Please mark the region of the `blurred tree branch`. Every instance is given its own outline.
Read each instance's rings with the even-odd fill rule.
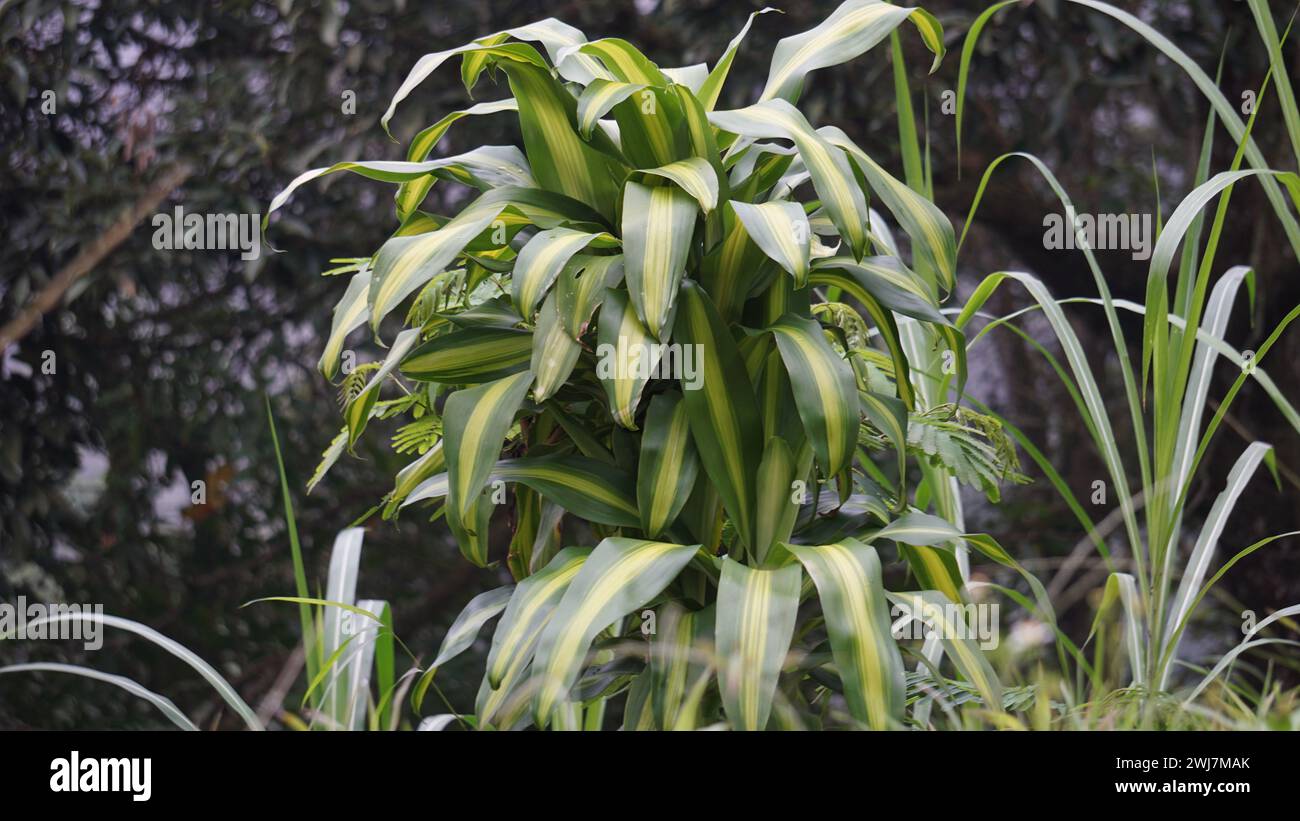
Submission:
[[[107,256],[128,237],[138,224],[194,172],[190,165],[182,163],[172,167],[160,177],[130,209],[125,212],[91,243],[80,251],[67,265],[62,268],[25,308],[12,320],[0,329],[0,353],[25,336],[43,316],[55,307],[73,284],[89,273]]]

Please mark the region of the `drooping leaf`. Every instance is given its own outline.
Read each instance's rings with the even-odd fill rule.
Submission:
[[[554,615],[543,631],[534,662],[534,670],[540,681],[534,701],[534,716],[539,726],[545,726],[557,706],[567,699],[569,691],[575,682],[589,647],[596,635],[620,617],[645,604],[671,582],[701,546],[683,545],[612,537],[602,541],[588,558],[566,591]]]
[[[640,398],[651,372],[657,368],[661,351],[655,338],[644,328],[625,290],[612,289],[607,291],[598,322],[597,375],[604,387],[611,413],[615,421],[625,429],[636,430],[635,415]]]
[[[860,421],[860,403],[852,368],[828,343],[820,326],[816,321],[787,314],[771,327],[791,381],[796,404],[806,432],[826,475],[838,474],[851,460],[857,444],[857,432]]]
[[[470,647],[485,624],[506,609],[508,603],[515,589],[515,585],[505,585],[475,596],[458,615],[448,630],[431,665],[434,669],[440,667]]]
[[[914,23],[927,47],[936,55],[930,72],[937,68],[945,52],[941,26],[933,16],[924,10],[896,6],[874,0],[847,0],[829,17],[813,29],[782,39],[775,48],[768,78],[760,100],[778,98],[791,102],[799,97],[806,75],[811,71],[847,62],[867,51],[886,37],[907,19]]]
[[[457,391],[447,400],[444,412],[444,436],[449,482],[448,504],[463,518],[487,482],[513,418],[534,378],[532,372],[523,372],[476,387]]]
[[[798,563],[773,570],[753,569],[729,558],[723,557],[717,603],[717,645],[720,662],[718,677],[725,712],[733,727],[745,730],[761,730],[766,727],[778,681],[794,633],[802,578]]]
[[[565,329],[557,308],[558,295],[553,291],[546,299],[540,312],[533,338],[533,350],[531,360],[531,369],[536,378],[534,386],[534,400],[539,403],[544,402],[565,384],[576,363],[581,352],[581,347]]]
[[[557,306],[563,326],[568,334],[576,341],[586,330],[589,322],[596,309],[601,305],[609,288],[615,288],[622,282],[624,275],[622,254],[616,255],[575,257],[560,275],[555,287],[559,299]]]
[[[638,465],[637,494],[641,528],[647,536],[658,537],[673,523],[688,500],[698,474],[699,458],[690,437],[686,407],[678,393],[661,393],[652,398],[648,409]]]
[[[601,242],[608,246],[613,240],[608,235],[578,231],[567,228],[558,227],[539,232],[524,246],[514,264],[512,282],[512,297],[517,309],[523,317],[530,317],[546,293],[570,259],[593,242]]]
[[[874,549],[854,539],[846,539],[838,543],[820,546],[786,545],[813,578],[820,597],[836,665],[839,670],[850,712],[854,718],[877,730],[894,728],[902,720],[904,701],[903,665],[900,652],[891,634],[888,604],[883,586],[879,557]]]
[[[626,279],[630,298],[638,316],[654,338],[665,339],[671,330],[675,304],[685,266],[698,208],[693,198],[676,186],[649,187],[635,182],[628,182],[624,189],[623,214],[623,236]]]

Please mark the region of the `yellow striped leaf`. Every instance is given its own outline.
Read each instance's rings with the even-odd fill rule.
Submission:
[[[603,302],[608,289],[617,287],[624,278],[623,256],[619,254],[602,256],[581,255],[573,258],[561,273],[555,286],[558,297],[557,307],[565,330],[575,340],[585,333],[593,313]]]
[[[636,527],[639,523],[633,477],[625,470],[596,459],[574,454],[502,460],[491,467],[490,478],[524,484],[571,513],[585,520],[613,526]]]
[[[412,379],[455,385],[469,385],[492,381],[527,369],[533,348],[533,334],[525,331],[496,327],[476,327],[459,330],[438,336],[424,343],[412,352],[401,365],[402,374]]]
[[[422,82],[448,60],[458,55],[477,54],[483,58],[496,57],[509,61],[517,60],[530,62],[539,67],[546,68],[546,63],[536,51],[530,47],[517,44],[502,44],[492,42],[492,36],[440,52],[423,55],[414,65],[393,97],[380,122],[386,133],[392,136],[389,124],[399,104]]]
[[[412,327],[399,333],[380,368],[373,374],[360,393],[350,399],[344,410],[344,416],[349,432],[348,447],[352,447],[366,426],[384,383],[419,340],[420,330]]]
[[[471,599],[458,615],[446,634],[431,667],[438,668],[457,656],[472,644],[485,624],[505,610],[515,589],[515,585],[506,585],[480,594]]]
[[[750,236],[743,223],[736,215],[731,202],[724,202],[718,213],[722,215],[723,239],[708,252],[702,261],[699,280],[713,301],[721,317],[728,322],[738,318],[745,300],[751,296],[756,283],[762,280],[764,273],[772,264]]]
[[[735,57],[740,45],[748,33],[755,17],[769,12],[781,10],[770,7],[766,7],[750,14],[741,30],[730,42],[727,48],[712,69],[697,94],[706,111],[711,111],[715,108]]]
[[[592,640],[616,620],[647,603],[667,586],[698,551],[700,545],[685,545],[612,537],[602,541],[588,558],[565,593],[554,615],[543,631],[534,662],[534,672],[540,679],[534,703],[534,716],[539,726],[546,726],[557,706],[568,699],[570,690],[577,680]]]
[[[385,506],[382,518],[391,518],[410,494],[429,478],[445,470],[445,454],[443,448],[443,442],[440,438],[427,451],[398,472],[393,490],[385,497]]]
[[[581,250],[594,243],[601,247],[610,247],[617,242],[609,234],[584,232],[562,227],[557,227],[537,233],[521,250],[514,266],[512,284],[512,298],[518,311],[525,317],[531,317],[543,297],[570,259]]]
[[[485,488],[472,497],[467,509],[462,513],[455,504],[448,503],[445,508],[445,518],[449,528],[463,556],[474,565],[480,567],[487,567],[489,563],[490,535],[490,519],[497,506],[491,497],[493,489]]]
[[[732,207],[751,238],[767,256],[776,262],[793,277],[796,289],[806,287],[809,272],[811,241],[811,227],[803,208],[797,202],[777,201],[755,204],[731,201]]]
[[[895,386],[900,398],[908,408],[914,407],[914,392],[911,385],[909,364],[899,333],[896,321],[891,311],[881,304],[877,299],[858,279],[842,270],[814,267],[809,280],[811,285],[827,285],[840,288],[859,302],[870,317],[887,349],[893,364]],[[965,348],[963,343],[959,357],[964,362]]]
[[[934,590],[888,593],[889,599],[906,610],[907,614],[925,623],[928,632],[938,636],[946,654],[960,673],[976,688],[988,709],[998,713],[1002,711],[1002,685],[975,638],[974,605],[958,606],[944,594]]]
[[[581,138],[577,129],[576,101],[547,70],[523,62],[501,61],[501,67],[508,76],[514,97],[519,101],[521,129],[525,148],[534,176],[543,188],[563,194],[584,203],[608,218],[614,214],[619,182],[625,175],[627,168],[615,154],[599,150],[594,139],[591,144]],[[600,138],[601,131],[592,136]]]
[[[273,198],[263,219],[263,230],[269,222],[271,215],[286,203],[296,189],[315,179],[342,171],[348,171],[370,179],[393,183],[407,183],[439,175],[483,189],[505,186],[532,187],[536,185],[525,157],[515,146],[483,146],[465,153],[435,160],[415,161],[370,161],[344,162],[303,172]]]
[[[652,682],[651,703],[656,726],[661,729],[675,729],[682,725],[694,724],[696,716],[682,714],[692,709],[688,690],[709,669],[705,659],[709,651],[703,643],[712,639],[715,631],[714,610],[711,606],[699,611],[688,611],[679,604],[671,601],[659,609],[656,619],[656,630],[651,640],[649,668]]]
[[[898,546],[900,556],[904,559],[915,576],[919,587],[924,589],[937,591],[951,600],[957,602],[964,602],[966,598],[962,593],[963,583],[960,567],[957,562],[955,553],[937,547],[908,545],[900,542]]]
[[[696,199],[701,209],[706,215],[717,207],[719,191],[718,177],[713,168],[706,159],[699,157],[692,157],[659,167],[639,170],[635,175],[660,177],[672,181],[684,191]]]
[[[675,186],[649,187],[629,180],[624,189],[622,234],[628,291],[638,316],[651,334],[665,340],[671,330],[676,299],[686,263],[698,208],[693,198]]]
[[[646,535],[656,537],[673,524],[691,494],[699,467],[698,455],[691,441],[685,404],[681,400],[681,395],[675,392],[657,394],[651,401],[646,416],[646,426],[642,436],[637,481],[637,496],[641,528]]]
[[[776,99],[736,110],[712,112],[709,116],[710,122],[721,129],[743,137],[759,139],[783,138],[792,140],[822,202],[841,236],[853,251],[855,258],[861,258],[866,251],[869,214],[865,198],[845,154],[813,129],[801,112],[784,100]]]
[[[578,129],[583,138],[589,138],[598,121],[617,105],[629,97],[645,88],[645,84],[629,83],[598,79],[592,81],[578,98],[577,107]]]
[[[828,127],[818,130],[832,144],[846,151],[862,171],[871,190],[877,194],[913,241],[913,253],[929,266],[922,265],[922,270],[934,270],[939,273],[944,291],[951,291],[955,283],[957,245],[952,224],[935,204],[890,174],[854,143],[839,128]]]
[[[888,604],[882,582],[880,561],[875,549],[850,538],[837,543],[819,546],[787,545],[787,549],[797,557],[812,578],[817,588],[831,644],[832,655],[841,677],[850,714],[875,730],[892,729],[899,725],[903,716],[905,691],[901,653],[891,634]]]
[[[622,82],[662,86],[668,85],[669,81],[660,69],[632,44],[620,38],[605,38],[572,47],[563,53],[567,54],[574,51],[594,57],[601,62],[609,73]]]
[[[581,345],[569,335],[561,322],[557,307],[557,294],[553,291],[546,299],[540,312],[533,338],[533,348],[530,367],[536,378],[534,389],[534,400],[539,403],[544,402],[565,384],[576,363],[581,352]]]
[[[507,111],[518,111],[517,101],[511,99],[481,103],[462,110],[452,112],[417,134],[408,146],[407,161],[420,163],[427,161],[434,148],[454,123],[467,116],[481,116]],[[401,183],[395,196],[396,211],[399,221],[405,221],[419,206],[434,183],[434,177],[430,175]]]
[[[628,430],[636,430],[635,416],[642,392],[651,372],[657,367],[661,349],[639,320],[627,292],[621,289],[607,290],[598,323],[597,374],[605,390],[612,416],[617,423]]]
[[[705,108],[688,87],[676,84],[671,90],[675,93],[681,108],[685,126],[685,133],[691,155],[705,159],[713,170],[719,189],[718,202],[729,197],[728,180],[723,167],[713,127],[708,121]]]
[[[796,479],[806,479],[811,459],[801,466],[786,441],[778,435],[768,439],[759,468],[756,486],[757,510],[755,536],[755,559],[759,566],[763,564],[776,544],[788,541],[794,526],[803,494],[793,485]]]
[[[907,502],[907,442],[908,422],[907,407],[902,401],[893,397],[871,391],[859,391],[858,396],[862,411],[876,428],[887,436],[896,453],[898,477],[897,492],[899,510]]]
[[[372,273],[369,266],[353,275],[343,296],[333,310],[333,317],[330,333],[318,364],[318,370],[331,382],[338,372],[340,358],[347,335],[366,322],[368,315],[368,295]]]
[[[494,635],[487,661],[486,680],[491,689],[499,689],[511,665],[530,658],[543,629],[568,586],[591,552],[591,548],[579,547],[567,547],[557,553],[545,567],[520,582],[505,611]]]
[[[688,157],[691,142],[679,95],[671,88],[650,86],[639,91],[613,107],[612,112],[618,127],[619,144],[622,154],[633,167],[643,169],[663,166]]]
[[[815,320],[804,319],[794,314],[787,314],[771,327],[791,381],[799,414],[824,473],[829,476],[838,473],[850,464],[857,444],[857,432],[860,422],[860,404],[852,368],[829,344],[821,327]]]
[[[505,207],[504,203],[485,203],[480,200],[473,203],[440,229],[425,234],[395,237],[388,240],[375,255],[369,297],[371,327],[377,332],[381,320],[409,295],[445,269],[475,236],[489,227]]]
[[[713,483],[743,543],[748,546],[754,545],[754,485],[762,442],[755,395],[736,343],[707,296],[697,285],[688,280],[682,286],[682,308],[675,327],[674,342],[697,346],[702,364],[699,389],[683,392],[691,433],[705,471]]]
[[[464,516],[483,488],[496,461],[507,433],[533,379],[532,372],[523,372],[475,387],[454,392],[447,400],[443,414],[449,485],[448,507]]]
[[[793,102],[799,97],[806,75],[811,71],[844,63],[864,53],[886,37],[906,20],[912,20],[926,45],[936,56],[930,72],[937,68],[945,52],[942,40],[942,28],[934,17],[923,10],[896,6],[874,0],[848,0],[839,6],[833,14],[816,27],[800,34],[784,38],[776,46],[761,100],[778,98]]]
[[[791,564],[776,570],[753,569],[725,556],[722,560],[717,603],[717,624],[716,641],[720,663],[718,675],[724,709],[731,726],[743,730],[761,730],[766,728],[781,669],[785,662],[795,627],[802,580],[799,564]]]

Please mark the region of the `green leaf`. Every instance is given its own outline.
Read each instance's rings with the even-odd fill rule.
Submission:
[[[556,707],[568,698],[569,691],[577,680],[590,644],[596,635],[622,616],[644,605],[661,592],[693,557],[701,545],[682,545],[623,538],[607,538],[600,543],[586,561],[564,595],[553,617],[544,629],[534,661],[535,673],[540,679],[534,702],[534,715],[539,726],[546,726]]]
[[[534,400],[539,403],[543,402],[564,386],[581,353],[581,345],[571,337],[562,324],[557,307],[558,295],[553,291],[546,299],[539,314],[536,328],[533,338],[534,342],[530,368],[536,377],[534,388]]]
[[[705,470],[715,487],[742,541],[747,545],[754,545],[754,485],[762,441],[762,427],[757,414],[757,401],[738,348],[708,297],[693,282],[685,281],[682,287],[682,303],[674,335],[675,342],[697,346],[702,364],[699,389],[683,391],[692,436]]]
[[[533,379],[533,374],[526,372],[453,393],[446,402],[444,414],[444,439],[448,465],[449,487],[448,505],[463,519],[485,485],[518,409]]]
[[[434,338],[414,349],[401,365],[401,373],[411,379],[457,385],[477,384],[495,380],[527,369],[533,350],[533,334],[526,331],[492,327],[483,327],[454,331]]]
[[[516,307],[522,316],[530,318],[547,291],[572,257],[590,244],[597,242],[606,247],[614,243],[613,238],[606,234],[589,233],[561,227],[540,231],[521,250],[514,266],[512,281],[512,297]]]
[[[657,368],[661,350],[654,338],[645,330],[625,290],[607,290],[598,323],[597,374],[604,387],[611,413],[615,421],[625,429],[636,430],[635,416],[641,395],[651,373]]]
[[[808,283],[810,257],[811,227],[802,207],[797,202],[777,201],[758,204],[744,203],[732,200],[731,205],[752,240],[772,259],[793,277],[796,288],[804,288]]]
[[[629,180],[624,189],[622,234],[624,246],[627,287],[638,317],[653,336],[664,340],[671,329],[675,302],[685,267],[698,209],[692,197],[676,186],[650,187]]]
[[[717,603],[717,649],[721,660],[718,677],[725,712],[733,727],[744,730],[763,730],[767,725],[781,669],[785,662],[795,628],[802,578],[799,565],[793,564],[774,570],[753,569],[724,556],[722,561]]]
[[[835,475],[851,462],[857,443],[857,433],[860,422],[860,402],[852,369],[829,344],[820,325],[814,320],[801,318],[794,314],[787,314],[771,327],[791,382],[798,411],[825,475]]]
[[[434,668],[440,667],[470,647],[485,624],[506,609],[508,603],[515,589],[514,585],[505,585],[475,596],[458,615],[451,625],[440,646],[436,657],[430,666]]]
[[[658,537],[674,522],[690,496],[699,469],[699,458],[690,437],[686,408],[677,392],[657,394],[651,401],[646,417],[646,427],[641,439],[640,458],[638,462],[637,495],[641,529],[647,536]]]
[[[791,102],[799,98],[806,75],[811,71],[844,63],[864,53],[882,40],[906,20],[910,20],[917,28],[925,44],[936,56],[930,72],[937,68],[945,52],[942,40],[942,28],[934,17],[924,10],[900,7],[874,0],[848,0],[839,6],[833,14],[817,26],[803,33],[782,39],[775,48],[768,78],[760,100],[779,98]]]
[[[896,728],[903,718],[904,700],[903,664],[900,652],[891,634],[888,604],[882,582],[879,557],[874,549],[854,539],[846,539],[838,543],[820,546],[787,545],[787,549],[796,556],[813,579],[821,600],[834,659],[843,683],[850,713],[856,719],[877,730]]]

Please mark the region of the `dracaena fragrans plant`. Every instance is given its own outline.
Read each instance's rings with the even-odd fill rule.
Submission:
[[[476,727],[601,727],[607,702],[621,694],[624,727],[906,726],[903,652],[891,632],[891,603],[928,618],[965,598],[962,573],[968,549],[1017,568],[992,538],[962,532],[954,484],[961,479],[996,498],[999,482],[1019,478],[1013,451],[992,420],[945,401],[965,380],[965,339],[939,307],[954,285],[956,244],[952,225],[916,184],[901,182],[834,125],[814,126],[796,105],[811,72],[855,58],[889,38],[901,73],[897,30],[908,23],[940,61],[942,29],[928,12],[865,0],[849,0],[817,27],[779,42],[760,99],[738,109],[717,108],[730,66],[754,16],[715,64],[663,69],[626,40],[593,40],[555,19],[508,30],[421,59],[399,89],[382,122],[441,65],[458,58],[467,91],[489,75],[503,77],[512,96],[449,114],[413,137],[406,162],[349,162],[304,173],[272,202],[271,212],[312,178],[343,170],[396,185],[396,232],[375,252],[330,273],[350,273],[319,368],[342,382],[344,426],[313,482],[380,417],[407,416],[395,446],[413,457],[382,504],[384,518],[437,511],[468,560],[483,567],[503,560],[516,584],[474,599],[454,627],[430,674],[500,613],[473,717]],[[929,667],[942,663],[992,712],[1002,710],[1002,686],[975,642],[955,638],[931,645]],[[439,140],[458,120],[492,114],[517,118],[522,146],[490,146],[432,159]],[[340,373],[345,338],[363,325],[386,343],[385,359]],[[421,210],[432,186],[466,185],[474,196],[451,217]],[[881,555],[909,562],[914,590],[886,591]],[[390,315],[406,304],[404,328],[392,335]]]

